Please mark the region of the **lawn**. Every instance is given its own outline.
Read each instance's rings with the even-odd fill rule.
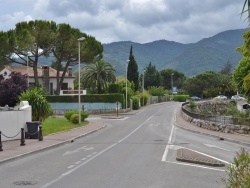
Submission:
[[[46,119],[42,122],[42,130],[43,136],[45,136],[54,133],[65,131],[75,128],[84,126],[88,124],[90,122],[86,121],[82,122],[81,125],[77,124],[74,124],[67,120],[66,118],[62,117],[50,117]]]

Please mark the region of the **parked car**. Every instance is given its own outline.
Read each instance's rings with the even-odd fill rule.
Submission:
[[[238,95],[234,95],[230,98],[233,100],[247,100],[245,98]]]
[[[196,96],[194,96],[190,97],[190,100],[193,101],[198,101],[202,98],[200,98]]]
[[[223,95],[220,95],[214,98],[217,99],[226,100],[227,98],[227,97]]]

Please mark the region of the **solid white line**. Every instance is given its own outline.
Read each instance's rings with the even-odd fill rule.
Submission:
[[[231,151],[231,150],[219,147],[215,145],[205,144],[205,143],[203,144],[209,147],[212,147],[226,151]]]
[[[184,163],[175,162],[169,161],[163,161],[165,162],[175,164],[187,166],[195,167],[207,169],[211,170],[220,171],[224,172],[226,170],[223,170],[215,168],[207,167],[199,165]]]
[[[85,161],[81,164],[70,170],[62,174],[57,178],[48,183],[41,187],[42,188],[46,188],[50,186],[58,181],[64,177],[72,173],[78,169],[99,156],[105,152],[109,150],[126,139],[134,133],[139,129],[154,116],[154,115],[150,117],[138,127],[135,129],[130,133],[126,136],[117,142],[111,145],[103,150],[92,157]]]
[[[166,161],[167,156],[169,149],[171,142],[172,144],[172,140],[174,133],[174,131],[175,127],[173,123],[175,120],[175,115],[174,116],[174,121],[172,118],[171,122],[172,126],[171,131],[168,142],[163,155],[161,161]],[[174,114],[176,114],[176,109],[174,113]]]

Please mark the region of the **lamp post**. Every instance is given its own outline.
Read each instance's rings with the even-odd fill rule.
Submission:
[[[126,107],[125,111],[127,112],[127,66],[130,60],[127,60],[126,63],[126,81],[125,79],[126,83],[126,102],[125,105],[126,103],[125,107]]]
[[[174,73],[172,73],[171,76],[171,84],[172,96],[172,100],[173,98],[173,77]]]
[[[143,95],[142,99],[143,105],[144,107],[144,79],[145,73],[145,69],[143,69],[143,78],[142,82],[143,80],[142,87],[143,91]]]
[[[80,95],[81,97],[80,90],[80,42],[86,39],[84,38],[86,37],[82,37],[78,39],[78,61],[79,59],[78,66],[78,108],[79,122],[79,126],[81,123],[81,100]]]
[[[27,88],[29,88],[29,75],[28,72],[29,74],[28,69],[28,56],[27,54],[26,64],[27,78]]]

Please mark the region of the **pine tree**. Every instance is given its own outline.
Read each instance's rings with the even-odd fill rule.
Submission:
[[[139,87],[139,77],[138,66],[133,55],[132,49],[133,51],[132,45],[130,49],[129,61],[128,65],[127,78],[129,81],[134,83],[135,87],[135,91],[137,91]]]

